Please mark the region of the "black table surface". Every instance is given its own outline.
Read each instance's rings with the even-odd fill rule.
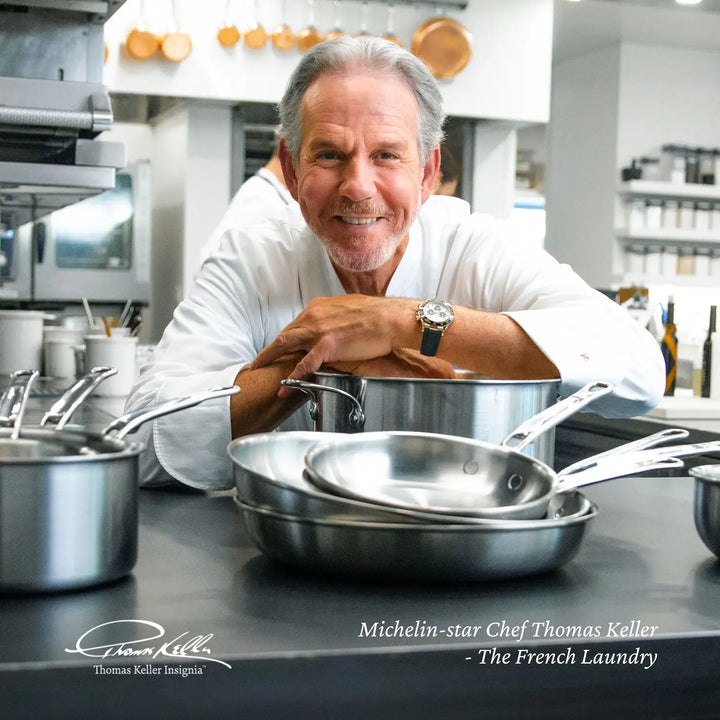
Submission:
[[[394,583],[324,577],[273,564],[250,541],[229,492],[208,494],[177,490],[140,490],[139,561],[130,576],[107,586],[65,593],[0,597],[0,718],[191,718],[358,717],[551,718],[579,716],[604,717],[702,718],[720,716],[720,563],[700,540],[693,522],[693,480],[688,477],[634,477],[596,485],[584,491],[601,509],[589,526],[577,556],[557,572],[499,582],[453,583]],[[146,654],[91,658],[92,636],[112,626],[116,643],[137,641],[126,646]],[[363,630],[376,622],[391,630],[383,637],[366,637]],[[157,652],[166,642],[168,652],[181,645],[187,657],[179,660]],[[435,626],[447,631],[432,637],[420,629]],[[409,638],[391,628],[416,628]]]

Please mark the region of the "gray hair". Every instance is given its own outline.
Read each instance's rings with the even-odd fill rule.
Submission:
[[[419,106],[417,134],[421,161],[425,162],[433,148],[442,142],[445,117],[442,107],[442,97],[436,82],[431,73],[423,62],[406,50],[389,41],[374,37],[361,37],[355,38],[345,36],[323,42],[310,49],[304,56],[289,79],[284,95],[279,106],[280,125],[279,136],[284,139],[294,163],[299,159],[302,136],[301,106],[305,92],[317,77],[325,73],[339,73],[350,66],[395,75],[405,81],[416,97]]]

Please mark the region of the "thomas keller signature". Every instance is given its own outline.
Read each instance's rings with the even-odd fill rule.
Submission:
[[[117,658],[135,658],[156,659],[160,657],[178,660],[185,660],[214,662],[232,668],[229,664],[219,659],[211,657],[211,650],[206,646],[214,634],[198,635],[188,638],[189,632],[184,632],[169,641],[148,645],[154,641],[159,641],[165,637],[165,630],[160,624],[150,621],[134,619],[126,619],[106,622],[89,629],[78,638],[74,648],[65,648],[65,652],[81,654],[86,657],[106,659]],[[97,638],[106,638],[108,626],[122,626],[134,635],[144,635],[133,639],[101,644],[102,640]]]

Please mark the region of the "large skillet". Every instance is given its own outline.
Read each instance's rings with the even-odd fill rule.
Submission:
[[[314,445],[306,455],[306,470],[311,482],[326,491],[357,500],[417,511],[495,519],[536,519],[545,517],[550,500],[559,493],[613,478],[645,471],[674,469],[683,466],[683,462],[670,456],[655,457],[652,451],[639,451],[602,459],[588,469],[561,476],[545,463],[510,448],[462,438],[413,432],[378,432],[340,437]]]

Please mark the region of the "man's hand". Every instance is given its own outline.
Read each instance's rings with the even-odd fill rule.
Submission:
[[[448,362],[436,357],[423,356],[419,351],[407,348],[399,348],[385,356],[358,362],[336,362],[331,364],[332,369],[359,376],[372,377],[432,378],[437,379],[452,379],[456,377],[454,367]]]
[[[416,329],[413,312],[418,301],[399,298],[374,297],[357,294],[313,299],[299,316],[282,330],[275,340],[263,349],[251,365],[251,370],[266,366],[281,356],[301,351],[306,352],[288,377],[292,379],[302,379],[317,371],[322,365],[346,362],[356,365],[360,362],[388,356],[393,350],[400,348],[406,340],[400,328]],[[282,388],[279,394],[283,396],[287,394],[287,388]]]

